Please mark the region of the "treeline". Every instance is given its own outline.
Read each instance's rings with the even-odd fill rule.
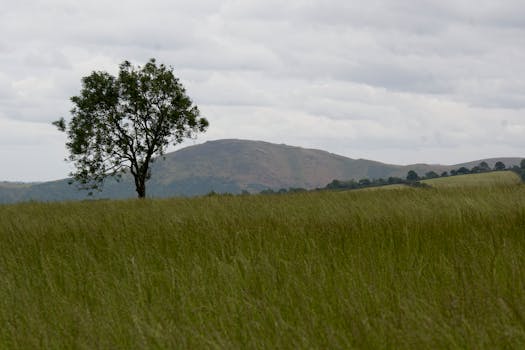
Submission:
[[[405,178],[390,177],[386,179],[381,178],[372,180],[368,179],[362,179],[358,181],[352,180],[344,181],[334,180],[325,187],[325,189],[333,190],[342,189],[357,189],[371,187],[375,187],[396,184],[402,184],[417,187],[424,187],[429,186],[419,181],[425,180],[453,176],[499,171],[510,170],[516,172],[525,182],[525,159],[523,159],[518,167],[515,165],[509,169],[502,161],[497,161],[492,169],[487,162],[484,161],[470,169],[463,167],[457,169],[453,169],[449,172],[445,171],[439,174],[434,171],[430,171],[421,176],[415,170],[409,170]]]
[[[278,189],[280,190],[266,189],[261,191],[260,194],[278,194],[295,193],[308,192],[308,190],[304,188],[300,188],[293,187],[288,189],[284,188]],[[318,190],[320,189],[315,189]]]
[[[407,185],[417,187],[421,187],[426,186],[420,182],[419,183],[420,178],[414,179],[408,179],[413,177],[407,174],[407,179],[404,179],[397,177],[390,177],[387,179],[382,178],[374,179],[370,179],[364,178],[357,181],[352,179],[346,181],[334,180],[323,189],[329,190],[354,189],[359,189],[373,187],[378,187],[382,186],[400,184]]]
[[[514,172],[519,175],[523,182],[525,182],[525,159],[522,159],[519,167],[517,166],[513,166],[510,170]]]
[[[520,161],[520,166],[514,166],[507,168],[505,164],[500,161],[496,162],[493,169],[484,161],[470,169],[466,167],[462,167],[443,172],[439,174],[434,171],[430,171],[421,176],[414,170],[409,170],[405,178],[395,177],[370,179],[366,178],[358,180],[334,180],[328,184],[323,188],[317,188],[311,191],[334,190],[348,190],[399,184],[415,187],[428,187],[428,185],[419,181],[444,177],[455,176],[471,174],[510,170],[518,174],[525,183],[525,159]],[[260,192],[262,194],[280,194],[304,192],[309,191],[303,188],[282,188],[278,190],[266,189]]]

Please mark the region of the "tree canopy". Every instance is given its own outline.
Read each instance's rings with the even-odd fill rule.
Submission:
[[[430,171],[425,174],[425,178],[428,179],[438,178],[439,176],[436,172],[432,171]]]
[[[506,167],[504,163],[500,161],[499,161],[495,163],[494,170],[501,171],[499,170],[504,170]]]
[[[490,167],[486,161],[482,161],[479,165],[480,170],[483,171],[489,171],[491,170]]]
[[[89,76],[82,78],[82,88],[79,95],[70,98],[74,106],[71,111],[72,117],[68,124],[63,118],[52,123],[67,134],[68,139],[66,146],[69,152],[68,160],[74,163],[75,171],[71,174],[83,189],[101,189],[104,179],[109,176],[119,177],[128,170],[134,178],[135,188],[139,198],[146,197],[146,181],[151,177],[151,164],[157,156],[163,155],[170,144],[178,144],[186,138],[194,138],[198,132],[204,132],[210,123],[204,118],[200,117],[199,109],[186,94],[185,88],[174,75],[172,67],[168,67],[163,64],[157,65],[155,59],[151,59],[146,65],[136,67],[126,60],[120,65],[118,76],[114,77],[106,72],[94,72]]]
[[[406,179],[408,181],[418,181],[419,179],[419,177],[417,173],[413,170],[409,170],[407,174]]]

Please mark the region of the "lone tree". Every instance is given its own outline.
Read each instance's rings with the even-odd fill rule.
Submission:
[[[200,116],[199,109],[186,94],[185,89],[173,73],[173,68],[163,64],[157,65],[155,59],[151,59],[146,65],[134,67],[128,60],[122,63],[117,77],[98,71],[82,79],[82,88],[79,95],[71,97],[74,106],[71,112],[72,118],[67,125],[63,117],[53,123],[59,130],[67,133],[68,141],[66,145],[69,152],[68,160],[74,162],[76,170],[71,173],[82,189],[101,190],[105,177],[112,176],[118,179],[128,170],[134,178],[135,188],[139,198],[146,197],[146,181],[151,177],[151,165],[157,156],[162,156],[170,144],[178,144],[186,138],[194,138],[198,132],[204,132],[208,126],[208,121]]]

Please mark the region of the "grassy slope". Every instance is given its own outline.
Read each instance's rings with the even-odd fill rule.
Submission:
[[[473,174],[445,177],[427,180],[423,180],[422,182],[435,187],[454,187],[477,186],[490,186],[498,184],[503,184],[512,185],[521,183],[521,180],[516,173],[509,171],[500,171],[496,172]]]
[[[357,189],[357,191],[374,191],[391,190],[395,190],[406,189],[410,188],[410,187],[404,184],[389,184],[391,185],[376,186],[372,187],[368,187],[360,189]]]
[[[420,181],[425,184],[427,184],[435,188],[459,188],[472,187],[517,185],[523,182],[518,175],[511,171],[500,171],[496,172],[493,172],[474,174],[451,176],[425,180]],[[356,191],[373,191],[392,190],[407,189],[411,187],[405,184],[404,184],[390,184],[392,185],[387,185],[371,187],[359,189]]]
[[[209,197],[190,199],[39,204],[31,203],[0,207],[0,348],[389,348],[525,348],[525,185],[500,186],[457,189],[416,189],[311,193],[281,196]]]

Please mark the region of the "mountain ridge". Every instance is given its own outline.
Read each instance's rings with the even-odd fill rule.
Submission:
[[[456,169],[462,166],[470,168],[485,160],[492,168],[496,161],[502,161],[508,166],[519,164],[520,158],[507,157],[482,159],[453,165],[427,164],[395,165],[364,159],[355,159],[321,150],[268,142],[236,139],[220,139],[186,147],[158,158],[152,165],[152,177],[147,184],[147,195],[153,197],[186,196],[202,195],[212,191],[238,193],[242,191],[255,192],[270,188],[274,189],[296,187],[310,189],[323,187],[335,179],[344,180],[367,178],[405,177],[408,170],[414,170],[422,176],[429,171],[441,172]],[[88,199],[86,192],[80,192],[73,186],[68,185],[68,178],[49,182],[11,185],[7,182],[0,182],[0,203],[8,203],[31,200],[46,201]],[[94,198],[129,198],[135,196],[134,188],[130,178],[125,176],[120,184],[110,178],[105,184],[103,192],[95,193]]]

